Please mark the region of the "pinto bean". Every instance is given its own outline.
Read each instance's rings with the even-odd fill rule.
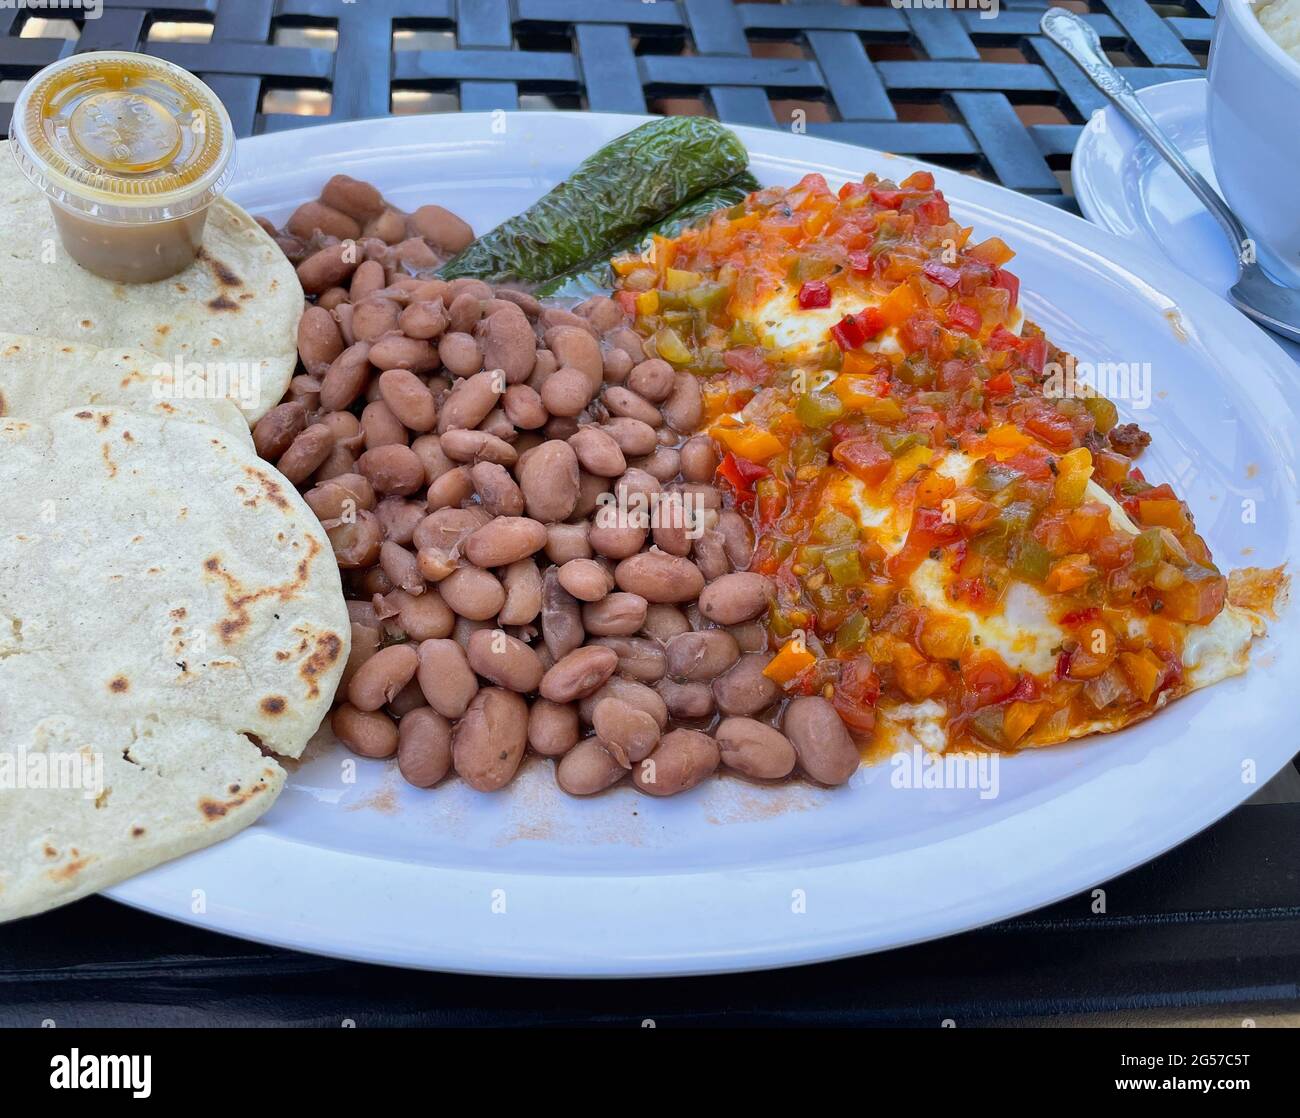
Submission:
[[[616,674],[600,688],[580,701],[578,705],[579,716],[582,722],[589,725],[593,724],[595,707],[606,698],[616,698],[634,708],[645,712],[653,717],[661,731],[667,726],[669,714],[667,706],[655,689],[645,684]]]
[[[498,614],[499,624],[517,626],[528,625],[536,619],[541,610],[542,602],[542,576],[533,558],[529,557],[508,565],[502,576],[506,599]]]
[[[381,631],[377,619],[372,617],[368,621],[350,620],[351,643],[349,655],[339,682],[338,694],[346,695],[349,684],[359,667],[380,649]],[[349,603],[349,606],[358,605],[369,606],[369,603]]]
[[[559,567],[558,576],[561,585],[574,597],[583,602],[598,602],[608,594],[613,585],[613,580],[608,570],[595,560],[586,558],[576,558]]]
[[[607,431],[591,425],[582,427],[567,440],[575,453],[582,468],[592,474],[605,478],[621,477],[626,471],[626,459],[617,442]]]
[[[406,446],[410,438],[404,426],[382,399],[376,399],[366,405],[361,414],[360,423],[364,446],[369,450],[390,445]]]
[[[397,302],[378,292],[369,296],[354,306],[352,318],[352,328],[354,336],[359,340],[374,343],[399,329],[399,315],[402,309]]]
[[[483,461],[475,464],[470,471],[475,490],[484,509],[496,516],[519,517],[524,510],[524,499],[521,491],[505,467],[497,463]]]
[[[483,355],[485,367],[502,370],[508,385],[522,384],[531,375],[534,366],[537,341],[533,328],[522,310],[513,308],[492,314],[478,325],[477,336]]]
[[[681,448],[681,473],[684,479],[690,482],[706,483],[711,482],[719,463],[719,458],[712,440],[708,437],[702,435],[689,438]]]
[[[297,336],[298,350],[308,374],[317,377],[323,377],[333,361],[344,349],[343,337],[333,316],[329,311],[319,306],[311,306],[306,309],[298,323]]]
[[[447,332],[442,334],[438,341],[437,354],[443,365],[454,377],[469,377],[483,369],[483,354],[477,342],[472,335],[460,332]]]
[[[688,521],[688,517],[682,494],[674,492],[661,494],[652,532],[654,543],[662,552],[683,558],[690,553],[692,545],[692,526]]]
[[[692,631],[691,623],[684,613],[674,605],[662,603],[650,603],[647,607],[646,618],[641,631],[647,637],[658,640],[665,645],[675,636]]]
[[[464,541],[464,554],[474,565],[485,568],[503,567],[533,554],[545,545],[547,535],[545,525],[531,518],[498,516],[488,524],[478,529]]]
[[[556,566],[562,566],[573,559],[590,558],[593,553],[588,540],[589,526],[585,523],[553,523],[547,525],[546,555]]]
[[[331,717],[331,727],[336,737],[354,753],[369,758],[384,758],[392,756],[397,750],[399,742],[398,728],[390,716],[379,710],[361,711],[351,704],[345,702],[336,708]]]
[[[645,759],[653,751],[661,736],[660,725],[652,715],[617,698],[611,697],[598,702],[593,713],[593,721],[597,736],[622,767],[626,768]]]
[[[542,578],[542,589],[541,628],[544,641],[552,657],[557,662],[581,645],[585,637],[579,604],[560,584],[557,569],[553,567],[547,569]]]
[[[531,451],[526,461],[521,464],[518,474],[520,487],[524,495],[526,508],[529,516],[544,523],[566,520],[572,513],[579,495],[579,464],[574,450],[565,441],[549,440]]]
[[[430,484],[444,474],[456,468],[457,464],[442,451],[439,437],[434,434],[420,436],[411,442],[411,448],[420,458],[424,466],[426,483]]]
[[[378,558],[383,536],[382,527],[374,513],[363,509],[357,512],[355,519],[327,526],[326,531],[339,567],[346,570],[371,567]]]
[[[410,338],[398,333],[391,333],[381,337],[372,344],[370,359],[372,364],[382,369],[399,368],[408,369],[415,373],[425,373],[436,369],[440,363],[438,351],[430,342],[422,339]]]
[[[657,447],[657,437],[653,427],[637,419],[625,417],[610,418],[600,429],[610,436],[626,456],[635,457],[652,453]]]
[[[634,458],[629,461],[629,466],[637,467],[646,472],[662,483],[670,481],[678,475],[680,468],[680,455],[678,450],[660,445],[651,455]]]
[[[427,506],[432,512],[450,506],[457,506],[473,494],[473,486],[469,467],[459,466],[441,475],[429,484],[426,497]]]
[[[517,459],[517,454],[510,444],[482,429],[475,430],[457,428],[444,432],[440,437],[440,444],[444,453],[454,460],[468,462],[488,461],[504,465],[513,465]]]
[[[647,528],[641,521],[645,519],[627,511],[626,505],[622,508],[615,502],[604,503],[594,514],[593,523],[588,535],[590,546],[595,552],[609,559],[626,561],[637,555],[644,543],[648,533]],[[640,592],[631,587],[623,587],[634,592]]]
[[[480,508],[443,508],[432,512],[421,520],[413,532],[413,541],[418,549],[435,548],[450,552],[454,550],[459,552],[460,546],[468,536],[491,521],[490,515]]]
[[[650,756],[632,768],[633,781],[641,791],[658,796],[669,796],[694,787],[716,770],[721,759],[717,743],[707,734],[687,729],[679,729],[666,734]]]
[[[646,684],[653,684],[663,677],[666,671],[666,659],[662,645],[650,639],[630,636],[593,637],[589,644],[611,648],[618,656],[618,670],[621,675]]]
[[[668,398],[674,386],[675,373],[671,365],[659,358],[652,358],[640,362],[631,369],[627,379],[627,386],[643,398],[654,403],[660,403]]]
[[[453,429],[475,429],[494,408],[504,389],[504,384],[500,375],[490,371],[482,371],[460,381],[442,403],[437,429],[441,434]]]
[[[395,644],[382,649],[361,665],[352,679],[347,692],[348,701],[361,712],[377,711],[391,700],[414,677],[419,663],[416,649],[408,644]]]
[[[383,266],[377,260],[367,259],[360,264],[353,275],[349,290],[349,297],[354,306],[376,292],[383,289],[385,285],[385,278]]]
[[[433,787],[445,777],[451,768],[451,749],[452,725],[447,719],[427,706],[420,706],[403,714],[398,725],[398,767],[404,779],[413,786],[423,788]]]
[[[408,217],[409,225],[420,236],[449,255],[459,253],[473,241],[474,235],[470,225],[453,213],[440,206],[428,204],[419,207]]]
[[[580,370],[565,365],[549,375],[539,389],[540,399],[549,413],[558,417],[575,417],[583,411],[591,400],[593,393],[589,378]]]
[[[615,580],[620,589],[638,594],[650,602],[678,603],[696,600],[704,586],[704,579],[698,567],[688,559],[670,555],[652,547],[649,551],[623,559],[615,569]]]
[[[712,692],[708,684],[700,682],[680,682],[665,678],[655,683],[655,688],[672,717],[684,720],[699,720],[710,718],[716,710],[716,703]]]
[[[720,532],[715,529],[706,529],[693,541],[692,554],[695,562],[706,579],[711,582],[727,575],[731,568],[726,552],[725,540]]]
[[[720,625],[734,625],[750,620],[765,612],[774,593],[774,587],[767,577],[758,573],[743,572],[725,575],[709,583],[699,595],[699,609],[706,618]]]
[[[385,210],[382,194],[370,184],[343,174],[336,174],[327,181],[320,194],[320,202],[359,221],[366,221],[378,216]]]
[[[557,325],[546,330],[544,337],[547,347],[555,356],[561,368],[567,366],[580,371],[587,376],[589,387],[589,397],[600,391],[604,380],[603,363],[599,345],[594,335],[585,328],[566,325]]]
[[[403,309],[398,318],[397,326],[407,337],[430,341],[437,338],[445,332],[448,327],[448,316],[440,298],[432,301],[414,302]]]
[[[464,651],[455,640],[443,638],[425,640],[419,644],[417,678],[426,699],[434,710],[448,719],[457,719],[463,715],[478,691],[478,682]]]
[[[718,743],[722,763],[746,776],[761,780],[776,780],[785,777],[793,770],[797,757],[794,747],[786,736],[772,727],[753,719],[735,717],[725,719],[714,729],[714,736]]]
[[[731,669],[713,681],[713,691],[719,709],[724,715],[750,717],[756,715],[779,700],[781,696],[780,688],[774,681],[761,673],[771,659],[767,653],[748,653],[742,655]]]
[[[843,722],[832,704],[820,696],[802,696],[791,700],[785,711],[782,726],[797,755],[800,769],[812,779],[826,785],[839,785],[849,780],[860,765],[860,756]]]
[[[742,572],[747,570],[752,559],[754,543],[752,531],[748,522],[742,515],[730,509],[720,512],[717,530],[722,536],[727,557],[734,570]]]
[[[533,700],[529,714],[527,735],[529,744],[539,754],[550,757],[559,757],[571,750],[578,741],[580,733],[578,714],[575,705],[567,703],[555,703],[543,698]]]
[[[455,570],[439,583],[439,591],[447,605],[459,616],[472,620],[484,620],[495,617],[505,602],[505,591],[498,579],[488,571],[475,566],[462,566]]]
[[[340,411],[350,406],[365,390],[371,375],[369,356],[371,347],[368,342],[358,341],[341,351],[331,362],[323,376],[320,393],[320,404],[329,411]]]
[[[578,648],[559,659],[542,677],[539,689],[542,696],[554,702],[568,702],[592,693],[606,681],[618,667],[618,657],[612,649],[594,645]]]
[[[482,301],[473,292],[465,292],[456,296],[447,307],[449,329],[455,332],[471,334],[482,317]]]
[[[320,520],[338,519],[356,512],[358,508],[374,509],[376,504],[374,491],[367,480],[356,474],[344,474],[319,484],[304,494],[304,499]],[[384,534],[388,535],[386,528]]]
[[[585,520],[607,499],[612,488],[611,479],[580,470],[579,489],[579,497],[574,509],[571,520]]]
[[[255,448],[259,456],[267,460],[277,460],[287,451],[294,440],[307,426],[307,409],[299,402],[285,402],[274,407],[257,421],[252,434]]]
[[[453,731],[452,749],[454,770],[474,789],[485,792],[499,790],[512,779],[522,759],[527,740],[528,707],[523,698],[512,691],[490,686],[478,692]]]
[[[357,471],[365,477],[379,493],[403,496],[416,492],[424,484],[424,471],[422,463],[414,451],[405,445],[389,444],[366,451],[357,462]]]
[[[605,389],[602,399],[611,416],[633,419],[643,423],[654,429],[663,426],[663,419],[657,407],[637,393],[623,386],[613,385]]]
[[[304,259],[297,267],[297,274],[304,292],[309,295],[319,295],[334,287],[338,286],[354,272],[358,263],[356,246],[354,242],[343,241],[321,249]]]
[[[571,795],[581,796],[592,795],[604,790],[621,780],[626,773],[626,769],[597,738],[588,738],[578,743],[562,756],[556,768],[556,780],[561,789]]]
[[[285,225],[285,229],[294,236],[307,242],[318,233],[341,240],[358,239],[362,232],[360,224],[352,217],[319,201],[309,201],[299,206],[291,215]]]
[[[407,369],[392,369],[381,374],[378,383],[382,399],[405,427],[418,432],[431,431],[436,421],[436,406],[432,394],[422,381]]]
[[[277,461],[276,467],[294,486],[304,482],[325,460],[333,449],[334,435],[330,428],[317,422],[307,427],[297,435]]]
[[[511,384],[506,390],[502,398],[502,407],[508,419],[517,427],[529,431],[536,430],[544,426],[548,418],[548,413],[537,391],[526,384]]]
[[[467,652],[470,665],[477,674],[500,686],[519,693],[535,691],[543,676],[543,665],[536,652],[525,643],[499,629],[483,629],[472,634],[469,639]]]
[[[672,391],[662,404],[660,410],[665,421],[673,430],[686,434],[698,428],[703,418],[703,396],[697,379],[692,373],[682,372],[676,375]]]
[[[584,630],[594,636],[630,636],[638,632],[645,621],[647,608],[647,601],[638,595],[621,592],[609,594],[601,599],[588,601],[582,608],[582,618]]]
[[[731,668],[740,658],[740,648],[734,637],[724,629],[711,629],[698,632],[684,633],[674,637],[664,646],[668,673],[676,678],[687,681],[710,682]]]
[[[425,587],[424,581],[419,574],[416,557],[411,551],[392,541],[386,539],[380,549],[380,564],[386,574],[395,585],[414,595],[423,594]]]
[[[606,384],[623,384],[634,365],[632,358],[624,351],[620,349],[603,349],[602,355],[603,377]]]
[[[397,608],[396,621],[401,631],[410,639],[418,642],[448,637],[453,630],[455,617],[436,589],[428,589],[423,593],[416,595],[399,588],[392,591],[385,596],[385,601],[390,608]]]

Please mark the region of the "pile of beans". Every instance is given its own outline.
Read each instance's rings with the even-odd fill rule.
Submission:
[[[297,334],[302,367],[283,400],[253,430],[257,450],[299,488],[328,533],[345,582],[353,644],[331,723],[336,736],[360,756],[396,759],[409,783],[430,788],[453,771],[479,791],[495,791],[511,781],[527,749],[556,760],[556,782],[571,795],[592,795],[628,777],[646,794],[670,795],[693,787],[722,765],[759,782],[783,779],[796,770],[822,784],[843,784],[858,766],[858,752],[833,705],[817,695],[789,700],[763,672],[771,657],[763,621],[773,589],[766,577],[748,571],[753,542],[749,523],[712,484],[719,457],[711,439],[697,434],[703,405],[697,379],[648,354],[615,301],[598,296],[572,309],[543,305],[529,294],[470,279],[431,279],[432,268],[472,239],[469,227],[438,206],[400,215],[368,184],[337,176],[276,235],[295,264],[310,300]],[[660,514],[647,525],[614,511],[657,500]],[[702,509],[695,532],[674,507]]]

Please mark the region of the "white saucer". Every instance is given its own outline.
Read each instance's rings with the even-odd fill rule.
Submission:
[[[1163,257],[1218,295],[1225,295],[1237,276],[1232,250],[1219,225],[1159,155],[1111,105],[1093,115],[1075,147],[1071,170],[1074,191],[1085,217],[1152,254]],[[1195,168],[1218,190],[1209,152],[1206,128],[1206,79],[1191,79],[1153,85],[1138,91],[1138,97]],[[1299,363],[1300,346],[1270,334]]]

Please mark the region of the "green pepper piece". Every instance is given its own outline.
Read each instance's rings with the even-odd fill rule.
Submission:
[[[974,488],[981,493],[990,494],[999,492],[1004,489],[1018,478],[1018,473],[1010,468],[982,459],[975,469],[972,483]]]
[[[1140,577],[1149,577],[1165,557],[1165,548],[1160,528],[1150,528],[1140,533],[1133,541],[1134,557],[1132,563],[1132,572]]]
[[[733,347],[737,347],[758,344],[758,337],[753,327],[747,320],[737,319],[732,326],[729,337],[729,341]]]
[[[725,284],[713,282],[705,282],[698,285],[686,293],[686,301],[691,307],[711,313],[720,310],[725,306],[731,295],[730,288]]]
[[[816,514],[812,536],[818,542],[828,544],[843,544],[857,541],[859,537],[859,528],[854,520],[833,507],[825,506]]]
[[[1108,399],[1098,395],[1084,398],[1085,407],[1094,419],[1095,428],[1100,434],[1105,434],[1115,427],[1119,420],[1118,408]]]
[[[863,580],[863,571],[856,546],[830,549],[823,557],[823,563],[834,582],[841,586],[849,586],[858,585]]]
[[[657,331],[651,340],[656,354],[674,366],[684,366],[691,363],[694,355],[686,346],[678,332],[672,327],[666,325]]]
[[[802,395],[795,409],[796,416],[806,427],[817,428],[827,427],[841,416],[844,410],[843,404],[833,392],[809,392]]]
[[[696,195],[722,184],[745,169],[748,153],[734,133],[707,117],[679,116],[655,119],[610,142],[581,163],[570,176],[533,205],[477,239],[439,270],[444,279],[472,276],[495,281],[510,279],[540,282],[610,253]]]
[[[1003,748],[1007,745],[1003,725],[1003,709],[999,706],[989,706],[981,709],[972,717],[969,724],[974,735],[986,744],[998,748]]]
[[[1041,582],[1046,578],[1051,566],[1051,555],[1032,535],[1025,533],[1020,539],[1012,569],[1014,573],[1029,581]]]
[[[833,643],[835,651],[840,654],[848,654],[860,648],[871,635],[870,624],[863,612],[858,609],[842,623],[835,635]]]
[[[609,262],[610,257],[635,252],[646,254],[652,245],[652,236],[675,237],[689,227],[702,223],[715,212],[733,202],[741,203],[748,194],[759,189],[759,185],[752,175],[745,171],[721,185],[702,192],[687,201],[658,222],[642,230],[625,242],[602,252],[594,260],[586,261],[562,275],[550,279],[535,291],[537,295],[579,298],[612,290],[616,284],[616,278]],[[740,204],[728,208],[728,216],[735,218],[744,215],[744,205]]]
[[[915,432],[898,432],[884,428],[880,434],[880,441],[885,450],[893,457],[897,458],[914,446],[922,445],[925,441],[921,435]]]

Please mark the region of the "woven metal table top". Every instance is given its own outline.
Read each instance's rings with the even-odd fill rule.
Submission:
[[[225,101],[240,135],[396,113],[554,108],[628,112],[710,113],[727,122],[786,128],[941,162],[1068,207],[1068,161],[1080,128],[1102,101],[1070,61],[1037,31],[1047,0],[956,0],[947,8],[932,0],[873,0],[865,5],[824,2],[735,3],[731,0],[170,0],[162,7],[137,0],[45,0],[45,7],[0,7],[0,129],[7,129],[12,103],[24,80],[44,65],[74,51],[123,49],[153,52],[201,75]],[[1138,87],[1197,73],[1204,64],[1217,0],[1074,0],[1064,5],[1086,14],[1113,58]]]

